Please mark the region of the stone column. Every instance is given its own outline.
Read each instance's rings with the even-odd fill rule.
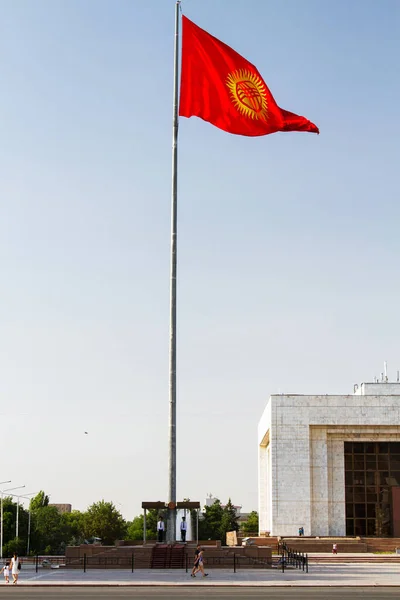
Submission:
[[[328,474],[328,457],[327,434],[326,427],[310,427],[310,461],[311,483],[311,535],[316,536],[329,536],[329,497]]]

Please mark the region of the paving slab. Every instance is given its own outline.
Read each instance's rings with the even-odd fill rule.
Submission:
[[[37,573],[33,570],[26,569],[21,571],[20,578],[18,585],[23,586],[186,586],[190,587],[197,586],[240,586],[271,587],[294,586],[307,587],[311,586],[346,587],[393,586],[400,587],[400,564],[337,564],[333,565],[312,565],[308,573],[293,569],[285,569],[284,573],[277,569],[255,569],[241,570],[234,573],[232,569],[208,569],[209,576],[205,578],[198,575],[194,579],[184,570],[155,570],[148,569],[138,570],[133,573],[127,570],[102,570],[94,569],[86,572],[66,569],[42,569]]]

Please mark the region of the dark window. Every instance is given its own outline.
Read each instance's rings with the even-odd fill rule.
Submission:
[[[351,454],[349,455],[345,455],[345,470],[349,470],[349,471],[353,470],[353,463],[352,456]]]
[[[389,456],[387,455],[385,456],[378,456],[378,470],[380,471],[384,471],[388,470],[389,458]]]
[[[396,483],[393,482],[394,485],[400,485],[400,471],[392,471],[390,476],[396,480]]]
[[[357,503],[361,503],[365,502],[365,488],[363,487],[354,487],[354,502]]]
[[[391,496],[390,485],[400,485],[400,442],[344,442],[346,524],[346,535],[375,536],[381,537],[391,535]]]
[[[400,471],[400,456],[398,455],[391,455],[390,457],[390,461],[391,471]]]
[[[347,519],[346,522],[346,534],[351,536],[354,535],[354,520],[352,519]]]
[[[362,456],[356,456],[358,455],[354,456],[354,467],[353,467],[355,471],[361,470],[364,471],[365,469],[365,464],[364,455]]]
[[[365,444],[364,443],[360,443],[356,442],[358,443],[353,443],[353,453],[356,454],[363,454],[365,453],[365,449],[364,451]]]
[[[354,505],[355,517],[360,518],[366,518],[366,504],[364,503],[360,504],[356,504]]]
[[[374,536],[375,534],[375,519],[368,519],[367,522],[367,536]]]

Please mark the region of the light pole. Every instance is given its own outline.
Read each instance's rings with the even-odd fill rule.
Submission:
[[[0,535],[0,559],[4,558],[3,557],[3,501],[4,493],[15,490],[24,488],[26,486],[24,485],[20,486],[18,486],[13,488],[9,488],[5,490],[1,490],[1,514]]]
[[[1,523],[0,528],[1,530],[0,535],[0,557],[2,560],[3,556],[3,492],[1,489],[1,513],[0,517]],[[7,480],[9,481],[0,482],[0,485],[6,484],[11,482],[11,480]]]
[[[19,506],[20,498],[29,499],[29,496],[35,495],[39,492],[36,492],[32,493],[22,494],[18,495],[14,494],[9,494],[9,495],[17,498],[17,508],[16,527],[16,538],[20,537],[19,536]],[[21,486],[24,487],[26,486]]]
[[[28,526],[27,545],[27,556],[29,556],[30,546],[30,541],[31,521],[31,507],[29,502],[28,522]],[[38,492],[33,493],[31,493],[24,495],[19,496],[21,497],[30,500],[32,500],[28,497],[31,496],[37,495]]]
[[[18,538],[19,528],[19,502],[20,496],[17,496],[17,505],[16,522],[16,538]],[[21,487],[25,487],[25,484],[24,486]]]

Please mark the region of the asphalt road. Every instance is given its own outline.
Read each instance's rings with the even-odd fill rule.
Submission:
[[[324,588],[320,587],[298,588],[293,587],[283,588],[252,588],[246,587],[234,588],[230,587],[224,588],[205,587],[202,589],[178,587],[130,587],[124,588],[102,587],[56,587],[51,588],[39,587],[17,587],[7,588],[3,585],[0,589],[0,600],[16,599],[21,600],[122,600],[132,599],[136,600],[182,600],[186,599],[201,600],[305,600],[313,599],[318,600],[375,600],[391,600],[399,597],[399,588],[383,588],[379,587],[361,588]]]

